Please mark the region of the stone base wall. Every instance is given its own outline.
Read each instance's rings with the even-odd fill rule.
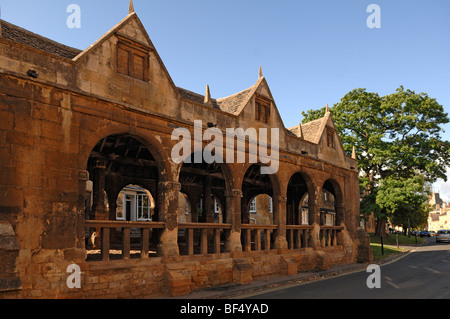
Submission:
[[[145,259],[138,259],[103,261],[81,262],[77,264],[80,268],[81,272],[80,280],[81,288],[68,288],[67,280],[72,273],[66,271],[70,263],[61,251],[53,250],[41,251],[33,253],[22,251],[22,264],[18,266],[21,270],[22,290],[0,292],[0,298],[18,298],[25,299],[58,298],[95,299],[106,298],[110,299],[159,298],[188,295],[193,291],[198,289],[228,284],[247,284],[261,278],[279,275],[294,275],[300,272],[318,269],[327,269],[334,265],[344,264],[355,261],[353,254],[347,255],[348,250],[340,246],[321,249],[306,248],[294,250],[283,249],[259,252],[240,252],[206,255],[167,257],[160,257]],[[25,266],[25,259],[32,262]]]

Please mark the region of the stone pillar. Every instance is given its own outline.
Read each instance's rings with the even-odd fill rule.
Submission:
[[[287,197],[284,195],[277,196],[273,196],[273,223],[279,227],[275,231],[275,236],[274,249],[287,249],[288,245],[286,237],[286,209]]]
[[[108,213],[105,204],[105,173],[106,165],[103,160],[96,160],[94,170],[93,193],[93,207],[92,209],[93,219],[98,220],[108,220]]]
[[[2,221],[0,221],[0,292],[5,292],[18,290],[22,289],[22,286],[19,273],[17,269],[17,260],[19,256],[20,248],[17,241],[16,236],[10,223]]]
[[[237,189],[230,190],[232,191],[227,191],[226,196],[226,219],[225,223],[233,225],[232,226],[231,230],[226,232],[226,237],[225,250],[228,252],[238,252],[242,251],[241,234],[241,202],[243,194],[241,190]]]
[[[315,248],[320,247],[320,241],[319,237],[320,233],[320,196],[321,192],[316,191],[312,197],[309,193],[309,199],[308,203],[309,207],[309,224],[314,226],[309,241],[309,246]]]
[[[202,220],[207,223],[214,223],[214,214],[212,210],[212,206],[211,185],[212,181],[210,176],[207,176],[205,179],[203,198],[203,212]]]
[[[178,238],[178,220],[177,222],[178,214],[177,215],[178,207],[178,193],[181,189],[181,183],[169,181],[167,182],[160,182],[158,189],[159,213],[159,220],[165,223],[165,227],[161,234],[158,246],[158,254],[162,256],[175,256],[179,255]]]

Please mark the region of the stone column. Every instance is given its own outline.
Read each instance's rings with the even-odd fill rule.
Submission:
[[[212,181],[210,176],[207,176],[205,179],[203,198],[203,212],[202,220],[207,223],[214,223],[214,214],[212,210],[212,202],[211,189],[211,185]]]
[[[288,245],[286,237],[286,207],[287,197],[284,195],[277,196],[273,196],[273,223],[279,227],[275,231],[275,238],[274,249],[287,249]]]
[[[165,227],[161,234],[158,246],[158,254],[166,257],[179,255],[178,238],[178,223],[177,219],[178,215],[178,193],[181,189],[181,183],[169,181],[167,182],[160,182],[158,189],[159,215],[159,221],[165,222]]]
[[[108,213],[105,204],[105,175],[106,165],[103,160],[96,160],[94,170],[93,193],[93,207],[92,209],[93,219],[98,220],[108,220]]]
[[[227,191],[226,196],[226,219],[225,223],[233,225],[230,231],[227,231],[226,236],[225,250],[228,252],[238,252],[242,251],[241,234],[241,202],[243,194],[241,190],[237,189],[230,190],[232,191]]]
[[[311,234],[310,239],[309,246],[317,249],[320,245],[319,234],[320,236],[320,196],[321,192],[316,191],[312,197],[310,193],[308,204],[309,206],[309,224],[314,227]]]

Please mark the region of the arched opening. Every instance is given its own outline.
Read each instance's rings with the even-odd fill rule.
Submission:
[[[115,220],[128,221],[151,221],[154,214],[155,206],[155,200],[150,191],[137,185],[128,185],[121,190],[117,197],[116,202],[116,211]]]
[[[255,164],[248,168],[244,176],[242,187],[242,191],[243,197],[242,199],[241,220],[243,224],[251,224],[250,219],[250,210],[253,209],[252,202],[256,205],[255,198],[259,195],[264,194],[271,198],[274,196],[274,189],[272,181],[273,176],[266,174],[261,174],[261,165]]]
[[[341,195],[339,185],[335,182],[331,180],[327,180],[324,184],[322,188],[322,192],[320,200],[320,225],[327,226],[336,226],[340,223],[340,218],[338,210],[338,203],[341,199]]]
[[[241,232],[241,242],[243,249],[247,251],[264,249],[265,250],[270,250],[274,242],[274,228],[264,227],[268,225],[272,226],[275,220],[274,215],[278,213],[273,201],[274,196],[279,196],[279,185],[276,175],[272,174],[261,174],[261,165],[257,164],[253,164],[247,169],[243,179],[242,186],[241,215],[241,221],[243,229]]]
[[[200,163],[196,163],[194,154],[191,154],[183,163],[180,169],[179,177],[179,181],[181,185],[181,192],[185,194],[189,199],[189,204],[191,208],[191,222],[221,223],[226,220],[225,215],[225,197],[227,186],[227,176],[225,173],[225,164],[220,164],[215,162],[207,164],[204,160]]]
[[[290,179],[287,190],[286,217],[286,225],[306,225],[310,224],[309,213],[309,191],[307,183],[304,177],[301,173],[295,173]]]
[[[309,194],[307,193],[305,193],[300,201],[298,208],[300,212],[300,225],[310,225],[311,221],[310,217],[309,202]]]
[[[264,225],[273,225],[273,204],[272,197],[266,194],[259,194],[251,199],[248,204],[249,218],[249,224]]]
[[[220,224],[226,223],[226,199],[225,195],[229,181],[229,174],[227,165],[215,162],[207,164],[203,159],[197,163],[195,153],[186,158],[180,168],[179,177],[179,182],[181,185],[181,191],[184,195],[181,201],[179,201],[179,210],[184,211],[185,215],[178,218],[178,243],[180,254],[196,254],[210,252],[218,253],[225,251],[225,231],[221,228]],[[194,225],[191,223],[207,224],[209,225]]]
[[[140,185],[149,190],[153,194],[157,194],[157,190],[159,179],[159,174],[158,165],[150,150],[142,143],[132,136],[125,134],[119,134],[106,137],[97,143],[90,154],[87,167],[92,185],[92,204],[88,213],[89,219],[100,220],[116,220],[116,199],[118,195],[126,185]],[[153,213],[154,217],[153,220],[157,220],[158,209],[155,204]],[[109,201],[109,207],[105,205],[105,191],[108,195]]]
[[[118,222],[145,222],[158,221],[158,184],[160,180],[160,171],[161,163],[156,160],[153,154],[160,155],[153,149],[149,149],[140,138],[125,134],[116,134],[105,137],[98,142],[90,153],[87,165],[90,179],[86,188],[87,194],[85,215],[87,220],[96,221],[114,220]],[[108,241],[111,258],[117,258],[113,255],[117,249],[122,250],[121,254],[127,257],[134,248],[144,247],[142,241],[145,240],[145,247],[150,247],[149,254],[156,253],[156,249],[159,239],[158,231],[150,228],[133,228],[123,225],[119,227],[108,227],[108,229],[97,226],[86,229],[86,247],[89,253],[97,254],[103,239]],[[127,243],[124,249],[124,239]]]

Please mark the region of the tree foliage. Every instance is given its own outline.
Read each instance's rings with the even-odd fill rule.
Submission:
[[[359,88],[348,93],[335,105],[331,109],[332,116],[346,152],[351,155],[352,147],[356,149],[361,188],[366,193],[361,205],[361,211],[365,213],[374,212],[377,218],[393,218],[394,214],[399,214],[405,210],[413,210],[419,212],[423,207],[425,190],[424,185],[435,181],[439,178],[446,180],[446,168],[450,163],[450,142],[441,139],[442,125],[450,121],[442,105],[425,93],[416,93],[401,86],[392,94],[384,96]],[[325,113],[325,108],[318,110],[310,110],[302,113],[304,123],[323,117]],[[411,194],[423,194],[417,197]]]

